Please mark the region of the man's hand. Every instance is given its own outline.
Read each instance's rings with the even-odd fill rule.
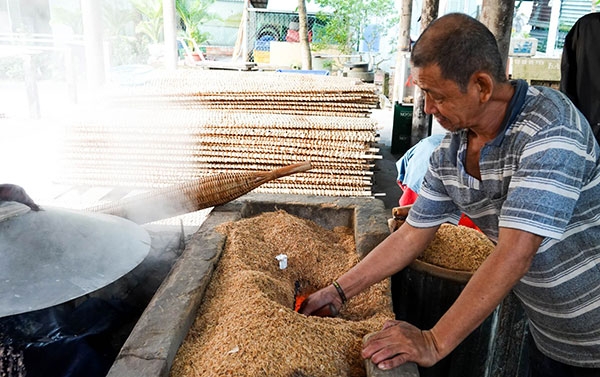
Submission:
[[[370,358],[373,363],[380,369],[385,370],[392,369],[407,362],[412,361],[422,366],[428,367],[433,365],[440,360],[432,333],[428,331],[422,331],[409,323],[401,321],[387,321],[381,331],[369,337],[364,346],[362,352],[363,358]]]
[[[341,299],[337,291],[333,285],[330,285],[312,294],[303,302],[299,312],[306,315],[313,315],[325,317],[333,317],[337,316],[342,305]]]
[[[40,207],[32,200],[23,188],[17,185],[11,184],[0,184],[0,201],[13,201],[21,203],[26,205],[35,211],[39,211]]]

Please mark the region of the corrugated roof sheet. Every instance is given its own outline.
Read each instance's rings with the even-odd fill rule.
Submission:
[[[251,5],[255,8],[267,8],[268,4],[268,0],[250,0]]]

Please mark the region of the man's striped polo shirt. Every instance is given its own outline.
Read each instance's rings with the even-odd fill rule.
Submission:
[[[415,227],[433,227],[445,222],[457,223],[461,212],[466,213],[491,240],[497,241],[499,227],[518,229],[545,237],[533,261],[529,271],[513,289],[522,302],[529,319],[531,332],[540,351],[557,361],[576,366],[600,368],[600,168],[599,163],[600,149],[585,118],[561,92],[545,87],[529,87],[525,81],[512,82],[516,89],[504,122],[503,131],[480,150],[480,180],[467,175],[464,165],[467,143],[467,129],[448,134],[433,153],[419,196],[406,220]]]

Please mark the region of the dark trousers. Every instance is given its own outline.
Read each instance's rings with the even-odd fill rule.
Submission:
[[[541,353],[536,346],[530,334],[529,337],[529,360],[530,364],[529,369],[529,377],[600,377],[600,368],[587,368],[571,366],[554,360]]]

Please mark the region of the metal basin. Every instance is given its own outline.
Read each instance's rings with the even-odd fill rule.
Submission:
[[[0,251],[2,258],[0,265],[0,279],[2,286],[0,293],[0,318],[47,308],[75,299],[104,287],[126,274],[142,262],[150,250],[150,237],[146,230],[130,221],[114,216],[57,208],[47,207],[38,212],[23,209],[19,203],[11,203],[0,211],[5,214],[0,222]]]

